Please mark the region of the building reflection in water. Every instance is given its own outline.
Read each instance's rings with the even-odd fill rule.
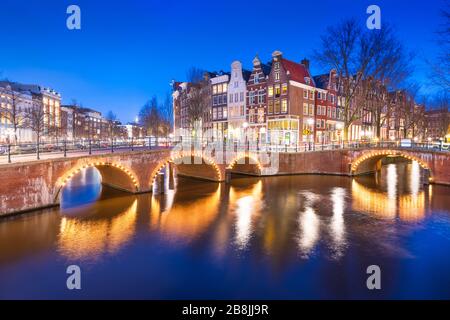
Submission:
[[[242,250],[246,248],[250,239],[254,228],[253,227],[255,218],[259,216],[262,206],[262,181],[258,181],[252,188],[239,191],[234,187],[230,187],[230,206],[232,211],[235,215],[235,243],[238,249]]]
[[[346,190],[340,187],[336,187],[332,189],[331,195],[331,199],[333,206],[333,214],[331,219],[330,226],[331,233],[333,240],[333,245],[332,249],[334,253],[337,258],[341,256],[346,245],[344,213],[345,209],[345,202]]]
[[[385,179],[380,179],[386,181],[386,186],[387,192],[384,192],[383,188],[375,187],[368,187],[366,183],[359,182],[358,179],[353,179],[351,188],[352,192],[352,206],[353,210],[370,214],[379,218],[392,219],[398,218],[404,221],[420,221],[425,217],[426,209],[427,196],[425,192],[421,187],[421,170],[417,161],[406,165],[406,169],[404,171],[405,175],[400,177],[409,181],[409,192],[399,192],[401,185],[399,183],[398,166],[405,166],[405,164],[400,165],[390,164],[386,167]]]
[[[299,247],[300,251],[302,255],[307,256],[310,254],[319,238],[319,231],[320,221],[316,214],[315,210],[313,207],[318,200],[319,196],[311,192],[301,192],[300,194],[304,207],[300,213],[298,218],[299,232],[297,239],[297,243]]]

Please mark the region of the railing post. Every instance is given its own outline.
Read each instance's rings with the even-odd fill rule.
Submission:
[[[40,160],[40,145],[38,141],[37,144],[37,160]]]
[[[134,151],[134,140],[133,142],[134,138],[133,140],[134,137],[132,135],[131,140],[131,151]]]
[[[92,147],[91,140],[90,138],[88,142],[89,144],[89,155],[93,154],[92,153]]]
[[[64,140],[64,157],[67,157],[67,151],[66,144],[66,140]]]
[[[8,142],[7,151],[8,149],[8,163],[11,163],[11,146]]]
[[[112,137],[111,142],[111,153],[114,153],[114,140]]]

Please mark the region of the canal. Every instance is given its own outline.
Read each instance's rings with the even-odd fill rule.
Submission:
[[[246,299],[397,298],[450,298],[450,187],[422,185],[419,164],[414,163],[386,164],[378,174],[355,178],[305,175],[260,178],[238,177],[228,185],[179,178],[175,190],[166,190],[165,194],[132,196],[101,186],[99,173],[94,169],[87,169],[75,177],[63,191],[61,207],[0,220],[0,298],[112,298],[213,299],[229,298]],[[81,290],[67,290],[66,285],[66,267],[77,264],[81,269]],[[370,264],[381,267],[381,290],[371,291],[366,288],[367,268]]]

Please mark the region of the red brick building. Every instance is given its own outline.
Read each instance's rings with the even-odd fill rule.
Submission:
[[[268,143],[275,145],[292,147],[297,145],[302,142],[313,141],[314,137],[315,95],[315,83],[309,71],[309,60],[303,60],[301,64],[285,59],[280,51],[275,51],[272,56],[271,70],[267,82],[267,111]]]
[[[247,136],[248,140],[257,143],[266,143],[267,139],[267,127],[266,123],[267,119],[267,78],[270,73],[271,67],[261,62],[258,56],[256,56],[253,61],[253,69],[251,74],[247,83],[247,92],[246,115],[248,125],[247,132]]]

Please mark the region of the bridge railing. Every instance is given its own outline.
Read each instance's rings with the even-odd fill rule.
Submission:
[[[322,143],[302,142],[295,144],[270,144],[257,141],[233,141],[227,140],[219,141],[211,139],[201,139],[189,137],[153,137],[105,139],[85,139],[44,141],[38,144],[32,143],[13,144],[9,143],[0,143],[0,163],[6,163],[28,161],[36,159],[56,157],[61,156],[65,157],[83,155],[150,150],[173,147],[181,144],[183,148],[187,147],[191,150],[200,151],[204,149],[238,151],[291,153],[346,149],[394,148],[436,151],[450,151],[450,144],[429,142],[421,143],[412,142],[407,144],[396,141],[366,142],[357,141],[353,142],[330,143],[326,144]]]
[[[5,163],[20,162],[20,161],[45,158],[62,156],[99,154],[129,151],[137,151],[159,149],[172,147],[174,143],[174,139],[163,137],[143,137],[141,138],[100,139],[55,140],[51,141],[44,141],[39,143],[0,143],[0,162]]]

